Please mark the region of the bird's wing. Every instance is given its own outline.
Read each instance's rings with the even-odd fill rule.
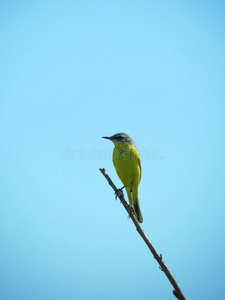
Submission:
[[[140,178],[139,182],[140,182],[142,173],[141,162],[140,158],[138,158],[138,163],[140,170]]]

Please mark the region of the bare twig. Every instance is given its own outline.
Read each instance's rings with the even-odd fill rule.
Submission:
[[[160,265],[160,269],[164,272],[170,282],[174,288],[173,293],[176,298],[180,300],[187,300],[179,286],[162,259],[162,255],[161,254],[159,255],[146,235],[142,229],[135,216],[134,212],[132,208],[125,200],[122,192],[116,188],[116,187],[106,172],[105,168],[101,168],[99,169],[104,176],[107,180],[109,184],[113,189],[122,203],[132,220],[138,232],[141,236],[152,253],[154,257]]]

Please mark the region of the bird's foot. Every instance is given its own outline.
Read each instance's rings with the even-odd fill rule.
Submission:
[[[122,191],[125,186],[124,186],[121,188],[116,190],[115,195],[115,200],[117,200],[118,194],[121,193],[122,195],[123,196],[124,196],[123,191]]]
[[[129,204],[128,205],[128,206],[130,213],[128,216],[128,218],[132,217],[129,215],[135,215],[135,211],[133,205]]]
[[[134,206],[129,204],[129,208],[132,214],[135,214]]]

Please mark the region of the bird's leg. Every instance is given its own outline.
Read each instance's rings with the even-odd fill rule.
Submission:
[[[131,187],[130,193],[131,203],[130,203],[133,208],[133,198],[132,189]]]
[[[122,188],[118,189],[117,190],[115,193],[115,198],[117,201],[118,194],[121,193],[124,197],[123,192],[122,190],[126,187],[124,185]]]
[[[130,194],[130,206],[129,204],[130,208],[130,209],[133,215],[135,212],[133,202],[133,198],[132,189],[131,187]]]

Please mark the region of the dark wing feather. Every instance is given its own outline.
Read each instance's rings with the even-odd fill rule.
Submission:
[[[141,161],[139,157],[138,160],[138,162],[140,170],[140,178],[139,182],[140,182],[142,173]]]

